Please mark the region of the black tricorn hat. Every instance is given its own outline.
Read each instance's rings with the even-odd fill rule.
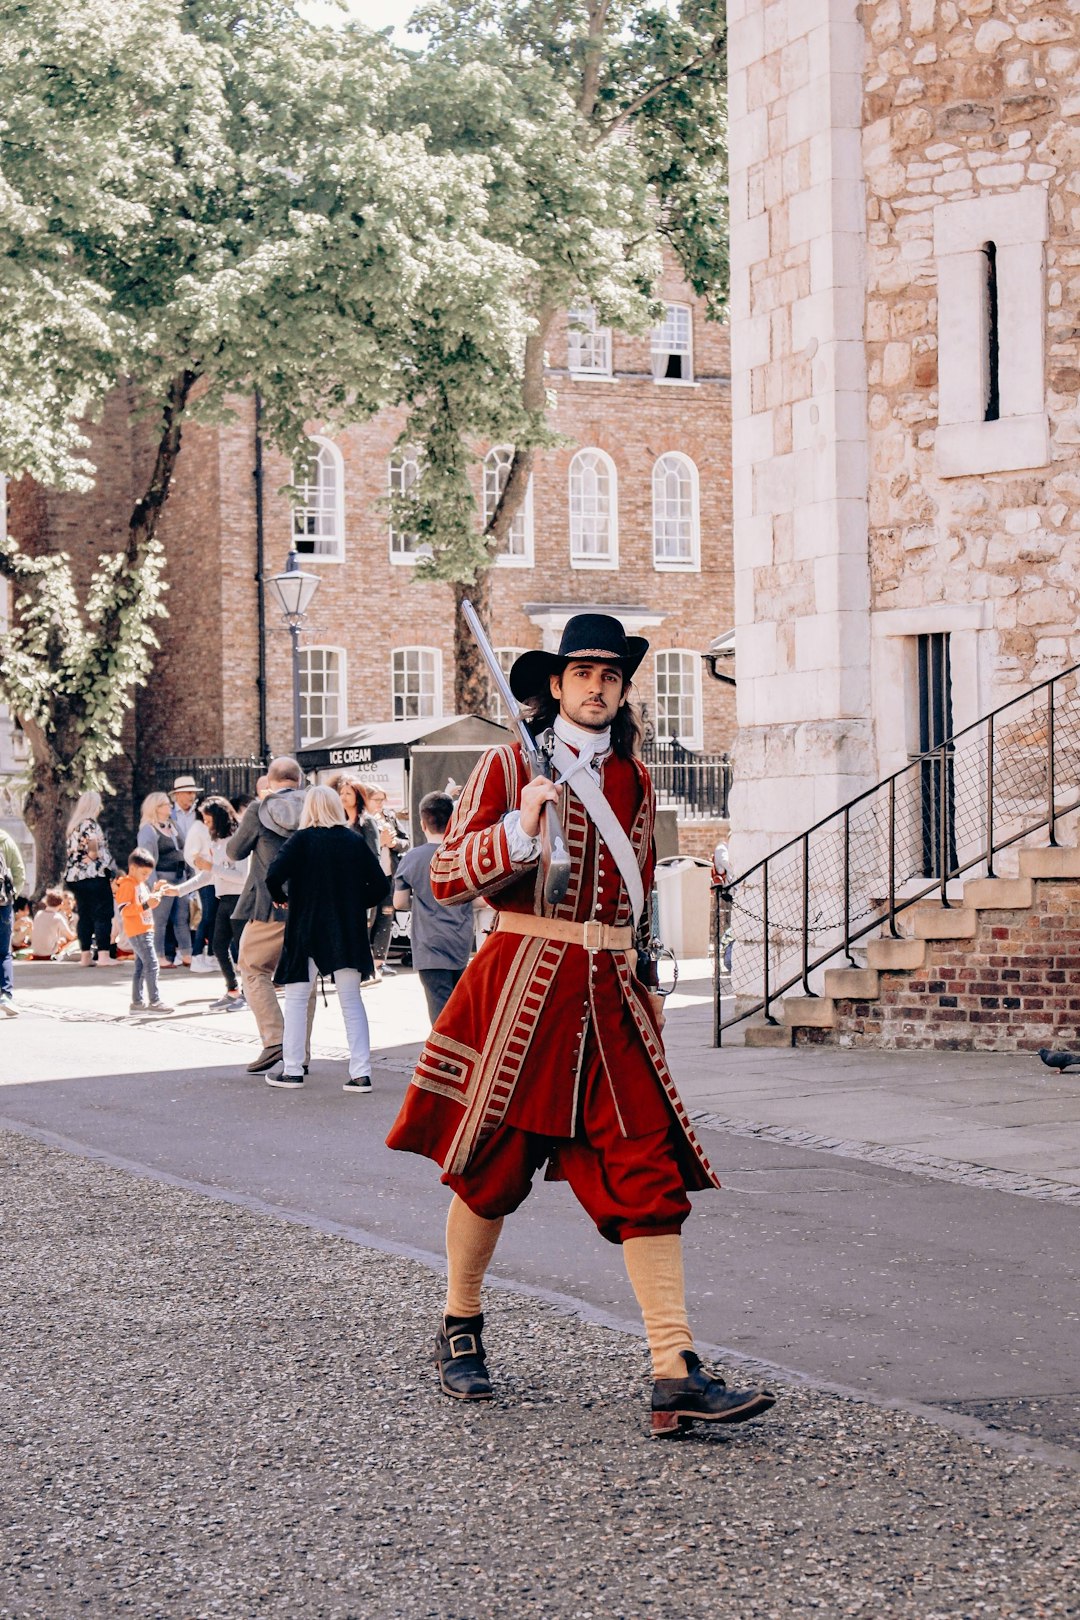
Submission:
[[[571,617],[566,623],[557,654],[537,649],[524,652],[512,665],[508,678],[512,693],[522,702],[541,694],[546,695],[549,676],[560,673],[568,662],[586,660],[620,665],[628,682],[648,651],[649,643],[642,637],[626,635],[621,623],[613,616],[597,613],[582,613]]]

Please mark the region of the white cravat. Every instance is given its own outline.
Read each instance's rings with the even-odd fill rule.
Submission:
[[[610,751],[610,726],[600,731],[593,731],[579,726],[568,720],[560,713],[554,720],[553,729],[557,737],[577,752],[577,763],[559,779],[564,783],[580,769],[587,769],[595,779],[599,781],[599,766]]]

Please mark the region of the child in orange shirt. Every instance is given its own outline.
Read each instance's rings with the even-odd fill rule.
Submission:
[[[175,1010],[161,1001],[159,986],[159,964],[155,948],[152,909],[157,906],[166,887],[165,880],[158,880],[152,891],[148,889],[146,879],[155,866],[154,857],[140,846],[129,855],[127,874],[114,880],[112,887],[119,910],[121,924],[135,954],[130,1012],[157,1015],[169,1015]],[[143,980],[145,976],[150,1005],[143,1004]]]

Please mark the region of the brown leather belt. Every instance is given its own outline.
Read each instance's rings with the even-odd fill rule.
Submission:
[[[499,911],[496,931],[554,940],[583,946],[586,950],[629,951],[634,945],[635,932],[632,926],[616,926],[593,921],[579,922],[506,911]]]

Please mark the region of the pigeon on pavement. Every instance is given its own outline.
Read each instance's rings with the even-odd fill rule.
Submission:
[[[1080,1054],[1067,1051],[1057,1051],[1046,1048],[1039,1048],[1039,1057],[1047,1067],[1064,1072],[1074,1065],[1080,1065]]]

